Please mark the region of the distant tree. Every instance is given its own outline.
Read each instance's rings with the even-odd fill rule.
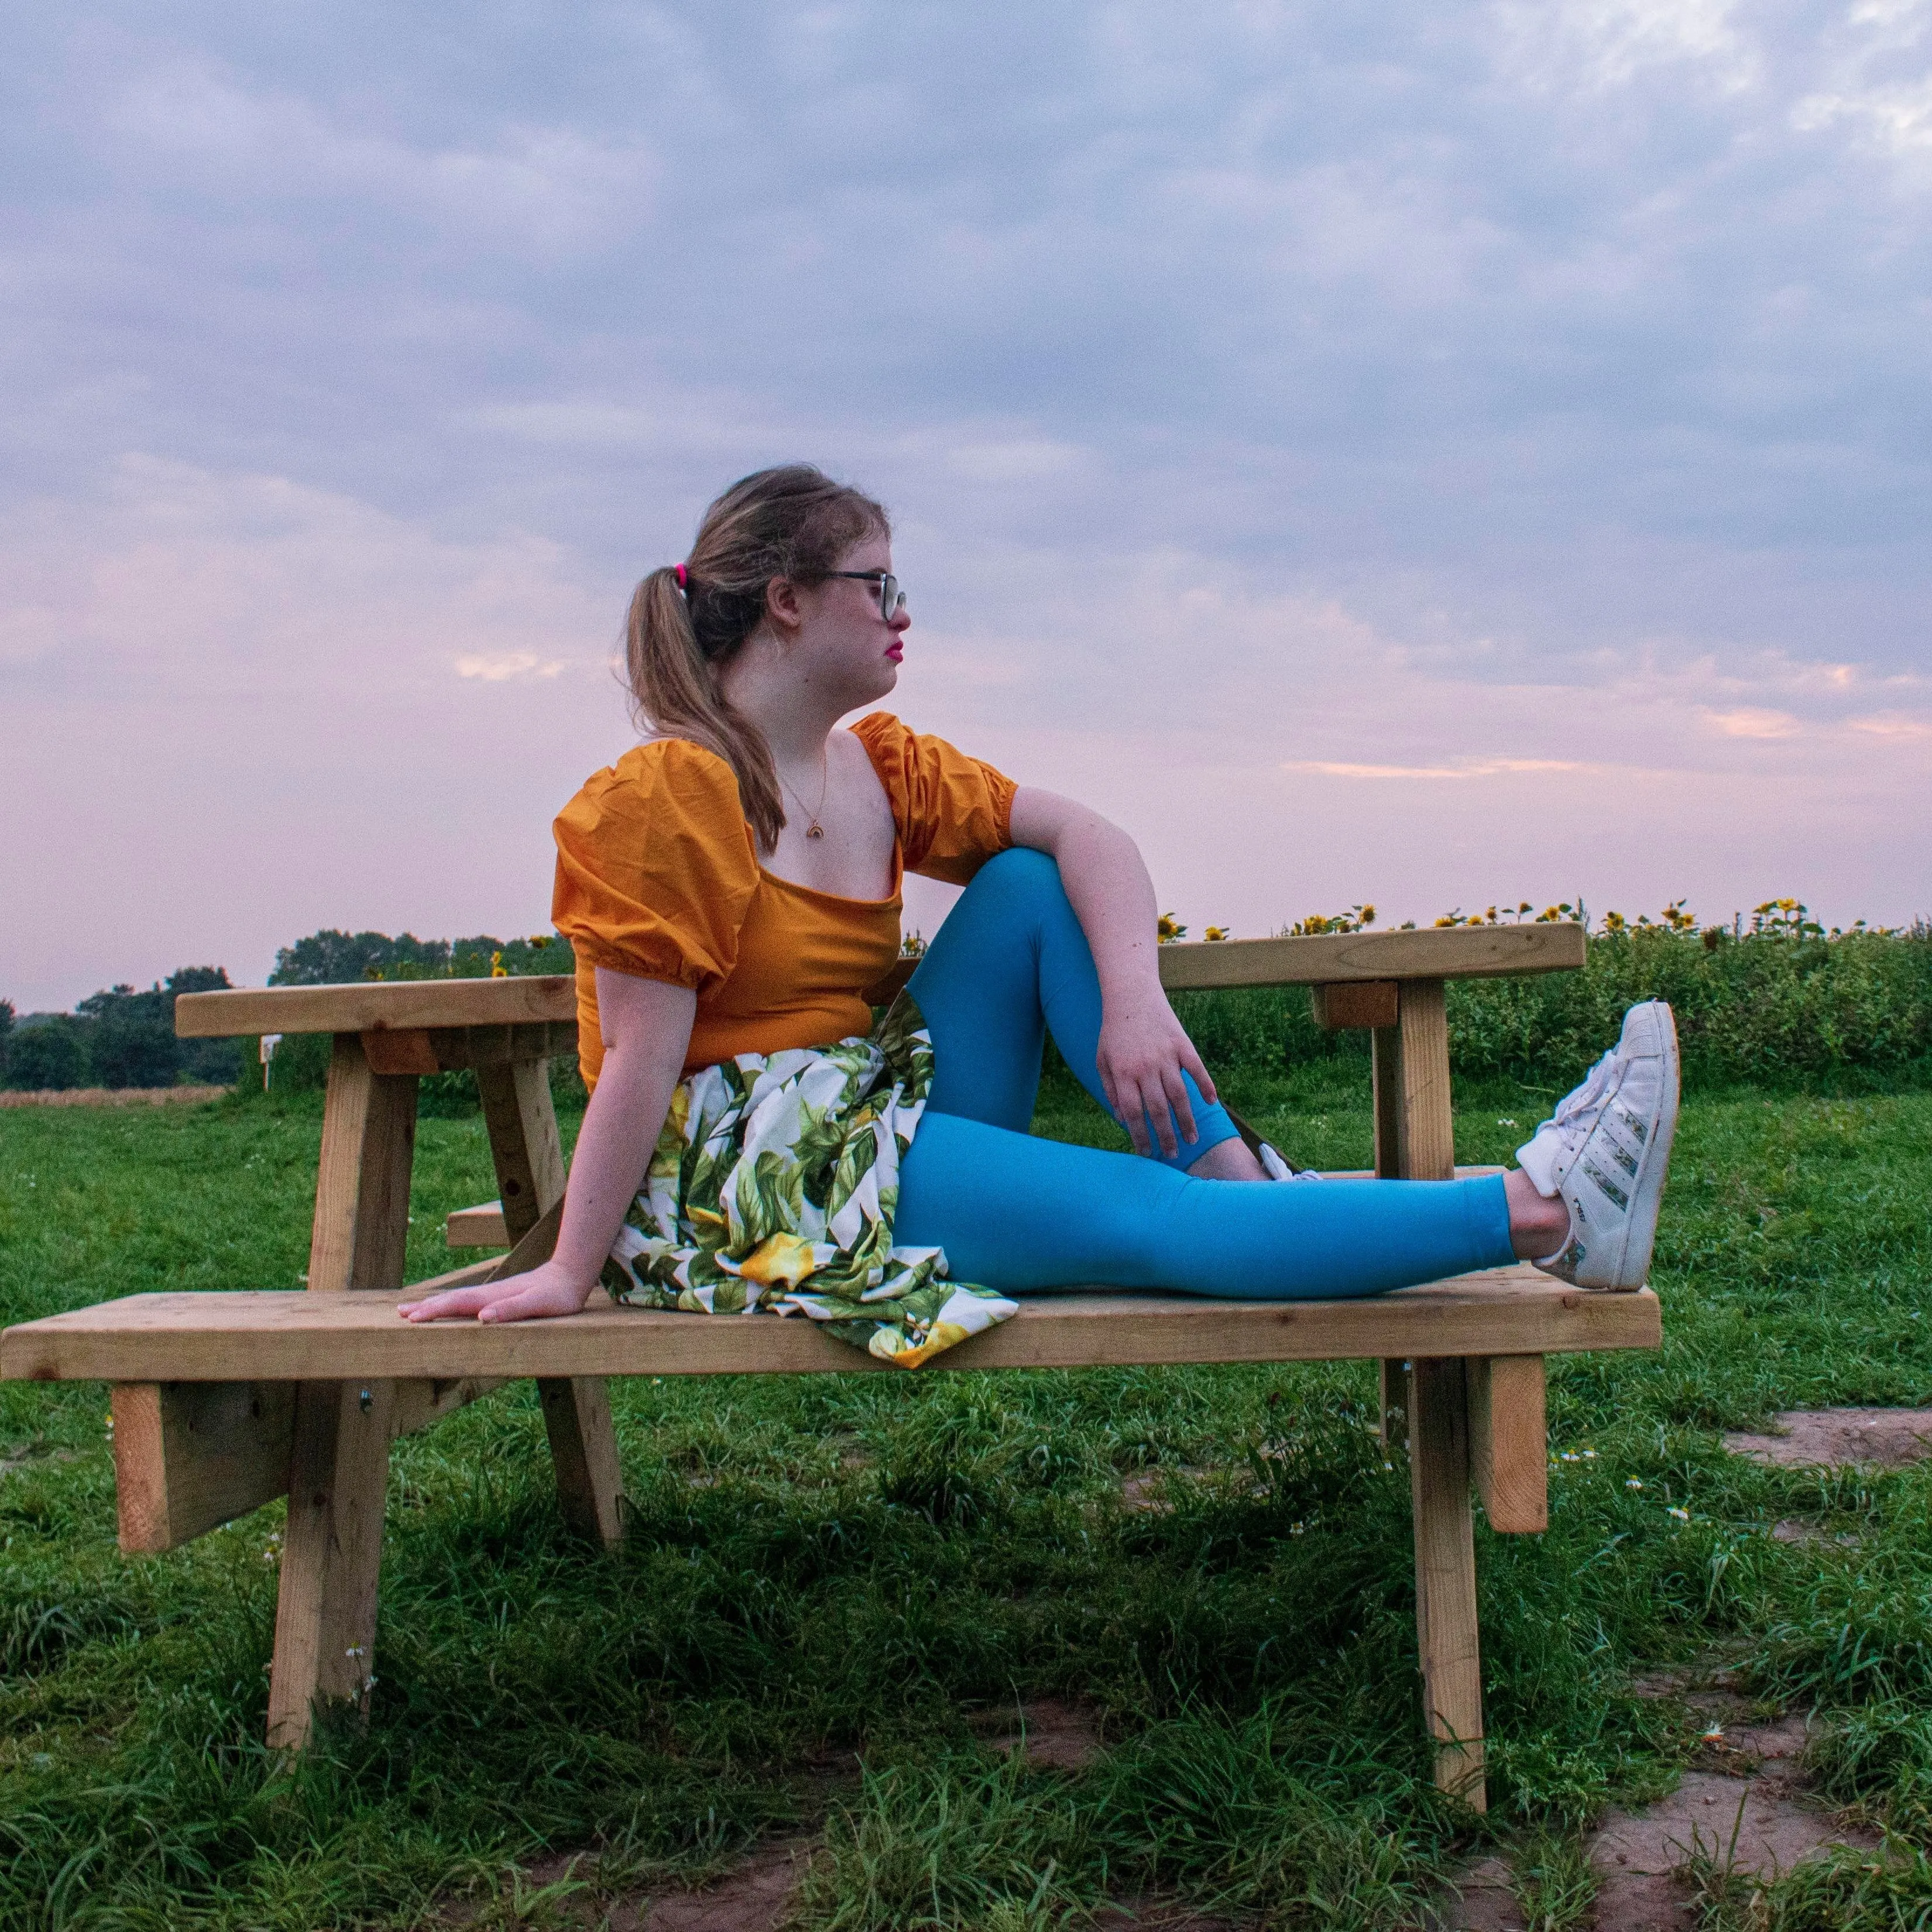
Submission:
[[[172,1027],[172,998],[158,983],[145,992],[124,982],[80,1001],[76,1011],[86,1024],[87,1055],[95,1083],[111,1088],[152,1088],[175,1084],[182,1058]]]
[[[238,1076],[243,1043],[233,1039],[194,1039],[177,1041],[178,1075],[195,1084],[232,1084]],[[224,968],[217,966],[184,967],[168,976],[164,986],[170,996],[170,1024],[172,1027],[172,998],[184,994],[229,989],[232,983]]]
[[[80,1084],[86,1056],[78,1030],[65,1016],[11,1030],[8,1039],[6,1084],[17,1090],[44,1090],[71,1088]]]
[[[394,938],[372,931],[352,934],[338,929],[324,929],[278,950],[275,969],[268,977],[271,986],[329,984],[358,981],[405,966],[436,974],[448,964],[451,949],[447,941],[419,940],[406,932]]]
[[[15,1008],[10,1000],[0,998],[0,1083],[4,1084],[8,1036],[12,1031],[16,1016]]]

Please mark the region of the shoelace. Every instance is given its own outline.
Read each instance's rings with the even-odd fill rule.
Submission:
[[[1584,1082],[1560,1100],[1550,1124],[1561,1132],[1581,1121],[1584,1125],[1592,1124],[1605,1104],[1616,1058],[1615,1049],[1606,1052],[1592,1070]]]

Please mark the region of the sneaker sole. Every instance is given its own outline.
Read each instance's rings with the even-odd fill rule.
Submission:
[[[1601,1292],[1629,1292],[1645,1286],[1652,1253],[1679,1108],[1681,1066],[1673,1014],[1667,1003],[1655,1003],[1664,1100],[1656,1130],[1648,1136],[1632,1193],[1631,1210],[1626,1222],[1613,1282],[1593,1290]]]

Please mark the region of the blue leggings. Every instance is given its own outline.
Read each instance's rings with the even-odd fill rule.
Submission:
[[[1513,1261],[1508,1211],[1501,1177],[1444,1182],[1241,1183],[1189,1178],[1184,1170],[1237,1130],[1221,1106],[1204,1103],[1189,1081],[1198,1137],[1166,1159],[1104,1151],[1035,1138],[1029,1133],[1047,1030],[1088,1091],[1106,1104],[1095,1065],[1102,1004],[1092,957],[1051,857],[1016,848],[986,863],[946,919],[910,984],[934,1042],[935,1076],[923,1118],[902,1171],[896,1240],[944,1248],[953,1276],[1015,1294],[1101,1284],[1257,1299],[1352,1298]]]

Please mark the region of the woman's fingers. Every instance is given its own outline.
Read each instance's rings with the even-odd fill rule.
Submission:
[[[412,1322],[453,1317],[472,1316],[484,1322],[572,1314],[582,1308],[586,1296],[568,1283],[548,1277],[547,1270],[538,1270],[530,1275],[446,1292],[418,1302],[400,1305],[398,1312]]]
[[[1219,1100],[1216,1085],[1191,1040],[1184,1034],[1181,1037],[1180,1048],[1181,1064],[1192,1076],[1204,1100],[1211,1106]]]
[[[1178,1065],[1169,1065],[1162,1070],[1162,1084],[1172,1119],[1178,1126],[1180,1139],[1190,1145],[1199,1138],[1186,1087]],[[1166,1150],[1171,1154],[1175,1150],[1168,1147]]]
[[[430,1321],[456,1316],[472,1316],[478,1312],[498,1292],[493,1285],[484,1284],[442,1292],[418,1301],[399,1304],[398,1312],[412,1322]]]

